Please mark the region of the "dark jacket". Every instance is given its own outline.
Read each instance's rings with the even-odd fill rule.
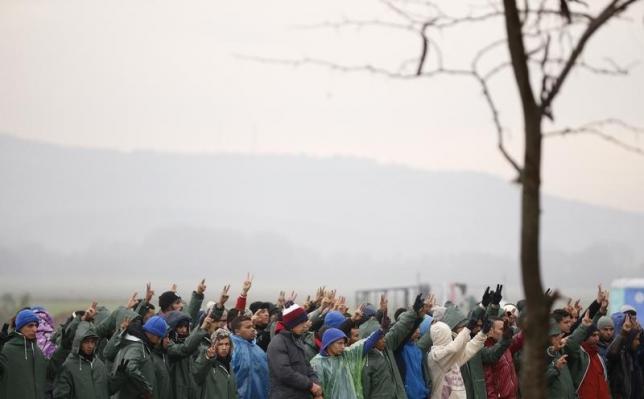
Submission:
[[[0,353],[0,398],[41,399],[45,399],[45,385],[47,378],[47,371],[48,363],[35,341],[28,340],[21,334],[15,332],[10,334]]]
[[[613,399],[630,398],[632,397],[634,389],[640,389],[644,383],[642,380],[641,365],[638,364],[638,360],[636,352],[632,350],[631,345],[634,337],[634,333],[626,335],[622,330],[615,338],[608,348],[607,357],[607,361],[608,377],[611,394]]]
[[[153,360],[151,356],[150,346],[144,333],[141,325],[138,321],[130,325],[119,345],[119,350],[114,363],[114,372],[123,359],[129,362],[125,371],[126,377],[126,381],[121,388],[116,396],[117,399],[139,399],[144,393],[151,393],[154,398],[159,398],[158,391],[158,387]]]
[[[175,399],[196,399],[198,388],[192,374],[193,359],[199,348],[199,345],[207,334],[205,330],[198,328],[193,331],[183,342],[172,342],[166,351],[170,366],[170,377]]]
[[[82,399],[87,398],[106,399],[117,391],[121,382],[120,373],[114,377],[111,377],[105,365],[101,359],[96,356],[90,359],[87,358],[80,353],[81,344],[83,340],[90,337],[94,337],[98,339],[95,328],[88,322],[82,321],[76,330],[76,334],[73,342],[72,351],[67,358],[63,365],[62,370],[56,379],[53,393],[54,399]]]
[[[192,370],[194,379],[198,386],[198,399],[237,399],[237,388],[233,370],[230,364],[230,354],[226,363],[216,358],[208,359],[206,355],[206,350],[201,351],[196,358]]]
[[[418,323],[416,311],[410,310],[401,314],[398,320],[387,333],[385,336],[385,350],[382,352],[374,348],[369,351],[362,374],[363,384],[364,398],[397,399],[407,399],[404,384],[399,371],[394,353],[401,347]],[[368,323],[379,324],[374,320],[369,320],[364,324]]]
[[[271,340],[267,350],[271,389],[269,396],[272,399],[307,399],[312,397],[310,389],[314,383],[320,384],[318,378],[307,360],[303,337],[299,337],[287,330],[283,330]]]

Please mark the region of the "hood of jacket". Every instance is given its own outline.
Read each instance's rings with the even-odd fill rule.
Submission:
[[[93,337],[99,339],[95,326],[91,323],[84,321],[82,321],[78,326],[76,333],[74,337],[72,346],[72,350],[70,354],[71,357],[79,357],[80,355],[81,345],[82,341],[88,338]]]
[[[449,326],[450,330],[452,330],[462,323],[467,323],[467,318],[463,312],[456,306],[447,307],[442,321]]]

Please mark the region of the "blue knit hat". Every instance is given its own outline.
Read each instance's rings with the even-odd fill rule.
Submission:
[[[370,318],[374,316],[376,316],[377,311],[374,305],[370,303],[366,303],[368,304],[365,304],[363,310],[362,309],[364,319],[368,320]]]
[[[159,316],[153,316],[143,325],[143,330],[148,333],[156,336],[161,338],[166,337],[169,326],[163,318]]]
[[[322,342],[320,350],[320,353],[326,353],[327,348],[333,343],[341,339],[348,339],[345,333],[340,330],[336,328],[328,328],[324,333],[322,338]]]
[[[326,314],[324,321],[324,325],[330,328],[338,328],[345,322],[346,318],[341,312],[337,311],[332,311]]]
[[[15,321],[16,327],[15,331],[20,331],[23,327],[30,323],[34,323],[38,324],[39,320],[38,316],[30,309],[24,309],[19,312],[16,317]]]

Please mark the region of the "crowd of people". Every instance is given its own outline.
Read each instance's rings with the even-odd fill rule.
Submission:
[[[155,300],[155,293],[148,283],[144,299],[133,294],[126,305],[110,311],[94,302],[86,310],[74,312],[62,325],[56,327],[43,307],[21,309],[3,328],[0,343],[0,399],[88,399],[92,398],[145,399],[266,399],[402,399],[521,398],[519,379],[524,338],[523,326],[529,311],[522,300],[514,304],[503,302],[502,285],[486,289],[479,303],[466,314],[452,303],[438,304],[434,296],[418,294],[409,308],[389,309],[385,295],[375,304],[363,303],[350,313],[345,298],[322,287],[298,306],[296,293],[280,292],[276,303],[247,300],[254,280],[248,274],[233,307],[226,307],[230,297],[230,285],[224,286],[216,301],[204,302],[207,281],[200,280],[185,306],[174,285]],[[586,309],[577,301],[552,311],[549,328],[549,344],[543,356],[547,359],[547,398],[616,399],[644,399],[642,331],[634,308],[626,305],[614,314],[608,315],[608,292],[599,287],[596,298]]]

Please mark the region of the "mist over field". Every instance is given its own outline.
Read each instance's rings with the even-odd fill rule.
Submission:
[[[30,292],[33,296],[69,298],[98,296],[123,299],[135,288],[142,294],[145,281],[151,280],[159,293],[175,281],[184,297],[202,277],[208,278],[209,294],[215,296],[222,284],[231,283],[236,291],[248,270],[256,276],[252,295],[273,300],[278,290],[295,290],[306,296],[320,284],[335,287],[350,296],[355,289],[410,285],[422,282],[440,288],[451,282],[466,283],[477,296],[480,287],[503,281],[510,299],[520,297],[518,257],[519,189],[514,183],[481,173],[429,171],[353,158],[316,158],[292,155],[246,155],[231,153],[187,155],[141,151],[127,152],[65,147],[0,135],[0,294]],[[644,269],[644,214],[620,211],[544,195],[542,243],[545,284],[573,294],[582,291],[592,295],[595,283],[621,277],[638,277]]]

